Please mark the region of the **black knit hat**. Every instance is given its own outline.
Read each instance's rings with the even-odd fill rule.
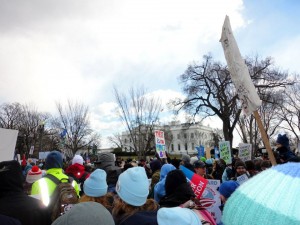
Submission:
[[[165,185],[166,195],[169,195],[173,193],[176,189],[178,187],[182,184],[187,183],[187,182],[186,178],[184,174],[181,170],[177,169],[175,170],[173,170],[168,173],[166,178]]]

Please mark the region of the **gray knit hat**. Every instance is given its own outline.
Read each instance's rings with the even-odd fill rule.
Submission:
[[[186,163],[190,163],[190,156],[186,154],[182,154],[181,160]]]
[[[53,225],[80,225],[84,224],[93,225],[115,225],[114,221],[111,214],[110,213],[105,207],[98,203],[94,202],[82,202],[84,203],[79,203],[75,205],[72,209],[65,214],[57,218],[52,224]]]

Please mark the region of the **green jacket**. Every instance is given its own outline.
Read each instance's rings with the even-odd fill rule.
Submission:
[[[31,191],[31,195],[36,195],[40,196],[46,194],[50,197],[54,191],[56,187],[56,184],[52,181],[50,179],[43,177],[45,178],[42,178],[33,183]],[[61,168],[52,168],[48,170],[47,169],[46,174],[50,174],[54,176],[60,180],[64,178],[68,178],[68,176],[64,174]],[[72,185],[74,188],[79,198],[79,187],[76,181],[74,180],[73,179]],[[45,185],[46,183],[46,187]]]

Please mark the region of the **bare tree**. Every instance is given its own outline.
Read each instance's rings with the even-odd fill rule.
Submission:
[[[110,136],[107,138],[110,143],[114,146],[118,148],[122,148],[123,144],[123,142],[121,134],[117,133],[115,134],[112,135],[114,136]]]
[[[67,155],[71,157],[80,149],[86,149],[90,146],[94,144],[98,146],[100,145],[100,135],[93,131],[90,127],[89,116],[88,111],[88,107],[83,104],[79,103],[74,103],[68,100],[68,104],[64,107],[59,103],[56,103],[57,108],[59,115],[57,118],[53,119],[53,124],[56,129],[60,129],[61,131],[66,130],[66,137],[65,135],[66,140],[64,144],[65,150]],[[72,151],[70,152],[66,150]]]
[[[195,63],[189,66],[185,72],[180,77],[184,93],[188,96],[182,101],[174,101],[174,106],[180,106],[179,110],[183,109],[194,115],[201,115],[203,118],[216,115],[223,121],[223,131],[225,140],[229,140],[232,145],[233,132],[239,120],[241,112],[238,96],[231,80],[227,67],[218,62],[214,62],[211,56],[204,56],[204,61],[200,64]],[[255,85],[262,100],[266,102],[269,92],[265,90],[283,88],[294,83],[292,80],[287,79],[289,74],[274,67],[271,58],[267,58],[261,61],[257,56],[253,58],[247,58],[246,63],[248,67],[250,75]]]
[[[8,104],[10,103],[5,103],[0,106],[0,127],[8,129],[18,129],[18,128],[20,124],[20,120],[22,113],[22,105],[19,103],[14,103]]]
[[[120,118],[124,124],[131,140],[131,146],[138,156],[140,158],[145,158],[146,154],[152,150],[154,146],[154,133],[155,125],[159,119],[159,114],[162,109],[161,105],[160,100],[154,97],[146,95],[146,91],[143,87],[137,88],[130,88],[128,94],[120,93],[116,87],[114,87],[114,92]]]

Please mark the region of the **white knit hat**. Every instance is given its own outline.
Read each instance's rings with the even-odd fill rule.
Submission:
[[[83,165],[83,160],[82,156],[79,155],[75,155],[72,161],[72,165],[73,165],[77,163]]]

